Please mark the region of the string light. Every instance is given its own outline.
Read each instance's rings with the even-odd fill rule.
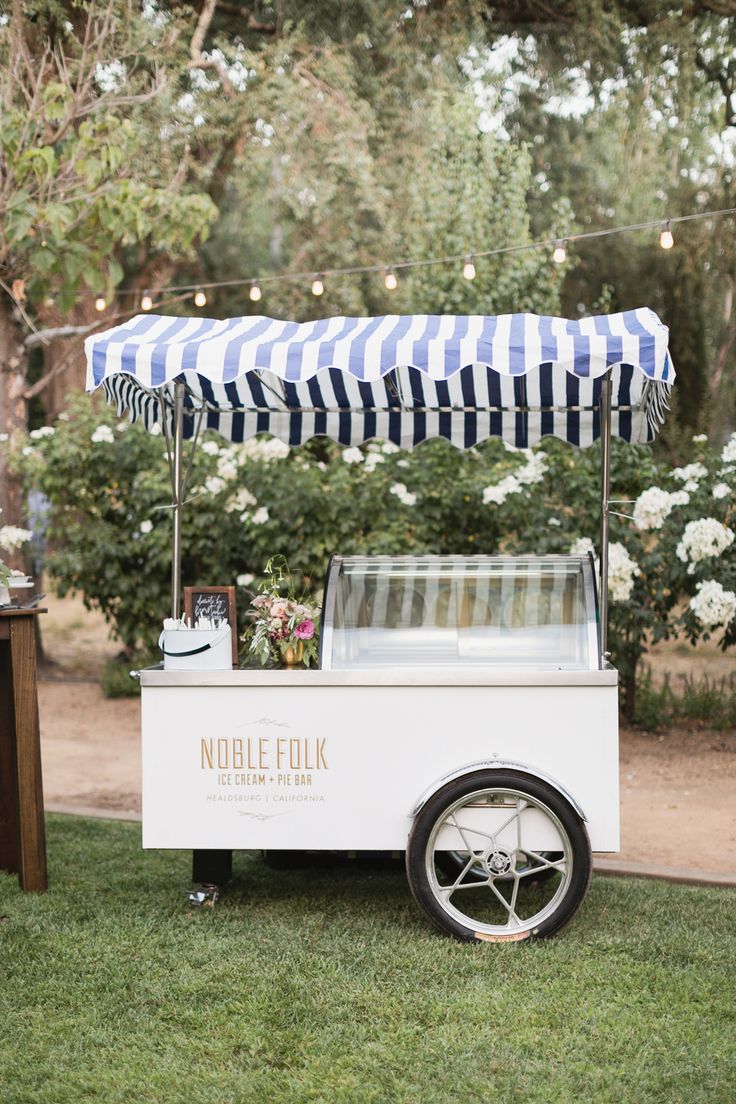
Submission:
[[[670,226],[675,224],[736,215],[736,207],[723,209],[693,212],[673,217],[664,222],[660,219],[571,234],[565,239],[544,239],[485,250],[477,250],[472,253],[429,257],[416,260],[399,260],[390,268],[383,264],[372,264],[331,269],[316,276],[308,271],[279,273],[265,277],[260,281],[253,277],[246,277],[209,283],[204,285],[170,285],[159,289],[160,294],[195,295],[195,305],[202,306],[207,303],[205,289],[228,288],[248,288],[254,291],[263,282],[293,282],[312,281],[312,293],[317,296],[324,294],[324,275],[331,278],[373,274],[382,275],[385,282],[388,272],[395,272],[397,267],[409,271],[431,266],[463,264],[463,277],[472,279],[471,272],[475,270],[474,261],[479,258],[498,257],[554,247],[553,260],[559,264],[567,260],[567,244],[608,237],[614,235],[661,228],[660,244],[663,249],[673,248],[674,240]],[[131,295],[138,299],[138,290],[121,288],[115,293],[120,297]],[[102,300],[103,296],[98,296],[96,302]]]
[[[387,290],[395,290],[398,285],[398,278],[396,273],[393,268],[389,268],[385,270],[384,279],[384,283]]]
[[[141,308],[143,311],[147,311],[151,310],[153,305],[153,301],[151,296],[148,290],[144,290],[141,300]]]
[[[98,294],[95,299],[95,309],[99,312],[103,312],[107,306],[105,297],[101,294]]]
[[[257,282],[252,282],[249,291],[249,298],[251,302],[257,302],[261,300],[262,296],[262,292],[260,287]]]
[[[463,269],[463,277],[468,281],[475,279],[476,275],[476,269],[471,255],[467,255],[464,260]]]
[[[670,222],[668,219],[664,224],[660,236],[660,245],[662,249],[668,250],[672,248],[674,244],[674,239],[670,227]]]

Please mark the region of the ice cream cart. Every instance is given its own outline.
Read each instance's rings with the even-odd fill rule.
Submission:
[[[668,353],[668,331],[649,309],[574,321],[533,316],[331,318],[303,324],[253,317],[222,320],[142,315],[87,340],[89,390],[103,385],[111,402],[166,438],[173,485],[172,614],[180,611],[180,519],[186,493],[186,453],[208,428],[236,443],[267,432],[294,446],[321,435],[353,447],[376,437],[410,449],[435,436],[467,449],[492,435],[522,449],[551,434],[583,447],[600,438],[602,449],[600,591],[591,556],[333,557],[327,572],[319,670],[147,670],[142,672],[143,846],[191,849],[225,873],[233,849],[405,851],[408,882],[421,909],[440,930],[462,939],[495,942],[553,935],[571,919],[587,892],[592,852],[619,848],[617,673],[608,661],[606,640],[610,434],[635,443],[654,439],[675,374]]]

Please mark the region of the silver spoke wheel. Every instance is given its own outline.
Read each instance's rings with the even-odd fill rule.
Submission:
[[[489,769],[455,780],[432,797],[417,818],[407,849],[407,871],[414,896],[436,925],[459,938],[493,941],[513,941],[555,932],[574,914],[587,888],[590,872],[590,850],[585,829],[577,814],[559,792],[533,776]]]

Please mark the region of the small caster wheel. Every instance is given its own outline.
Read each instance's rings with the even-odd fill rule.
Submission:
[[[195,907],[213,908],[219,899],[219,887],[212,885],[203,885],[187,893],[187,897],[191,905]]]

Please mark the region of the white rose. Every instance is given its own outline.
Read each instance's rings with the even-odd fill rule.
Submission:
[[[269,520],[269,510],[265,507],[261,507],[256,510],[251,519],[253,524],[259,525],[263,524]]]
[[[254,574],[250,573],[246,573],[238,576],[236,580],[237,585],[241,587],[247,587],[253,582],[255,578]]]
[[[683,562],[688,564],[688,572],[692,574],[698,562],[721,554],[734,542],[734,533],[726,526],[716,519],[712,518],[701,518],[686,525],[683,535],[676,549],[676,555]]]
[[[54,435],[55,431],[54,427],[46,425],[30,432],[29,437],[35,440],[42,439]]]
[[[153,524],[151,520],[145,520],[141,522],[139,529],[141,534],[147,534],[151,532],[153,528]]]
[[[33,535],[30,530],[11,525],[7,525],[0,527],[0,547],[9,552],[15,551],[23,544],[31,540]]]
[[[643,491],[636,500],[633,511],[634,522],[639,530],[646,530],[661,529],[672,508],[672,495],[658,487],[650,487]]]
[[[708,472],[707,468],[701,462],[695,462],[681,468],[676,468],[672,470],[672,477],[683,482],[694,480],[699,480],[707,476]]]
[[[611,599],[615,602],[624,602],[629,599],[634,585],[634,578],[641,574],[640,568],[630,556],[624,546],[617,542],[613,542],[609,547],[609,567],[608,588]]]
[[[290,452],[289,446],[277,438],[261,439],[252,438],[245,442],[241,447],[242,454],[252,460],[263,463],[269,463],[275,460],[284,459]]]
[[[162,428],[160,422],[156,422],[150,427],[149,433],[153,436],[157,436],[162,435]]]
[[[357,447],[351,447],[343,450],[342,455],[342,460],[349,464],[360,463],[364,462],[364,455],[361,449]]]
[[[695,443],[700,443],[707,442],[708,438],[707,434],[697,434],[692,437],[692,441]]]
[[[95,430],[91,436],[91,443],[114,443],[114,435],[112,429],[106,425],[100,425]]]
[[[483,489],[482,496],[483,504],[502,504],[510,494],[520,493],[522,487],[515,475],[509,475],[502,480],[497,484],[489,486]]]
[[[714,580],[708,580],[697,584],[696,588],[697,592],[691,599],[689,604],[699,622],[707,629],[719,625],[727,626],[736,614],[736,594],[723,588],[721,584]]]
[[[570,555],[586,555],[589,553],[594,553],[595,551],[592,539],[585,537],[577,539],[571,546],[570,549]]]
[[[218,495],[226,486],[225,480],[217,476],[210,476],[205,481],[205,488],[208,493],[214,496]]]
[[[731,488],[725,483],[716,483],[712,489],[712,496],[716,499],[721,499],[727,497],[731,492]]]
[[[736,462],[736,433],[733,433],[730,437],[723,449],[721,454],[721,458],[724,463],[732,463]]]
[[[215,441],[209,439],[201,443],[201,449],[203,453],[209,456],[218,456],[220,449],[218,445]]]

